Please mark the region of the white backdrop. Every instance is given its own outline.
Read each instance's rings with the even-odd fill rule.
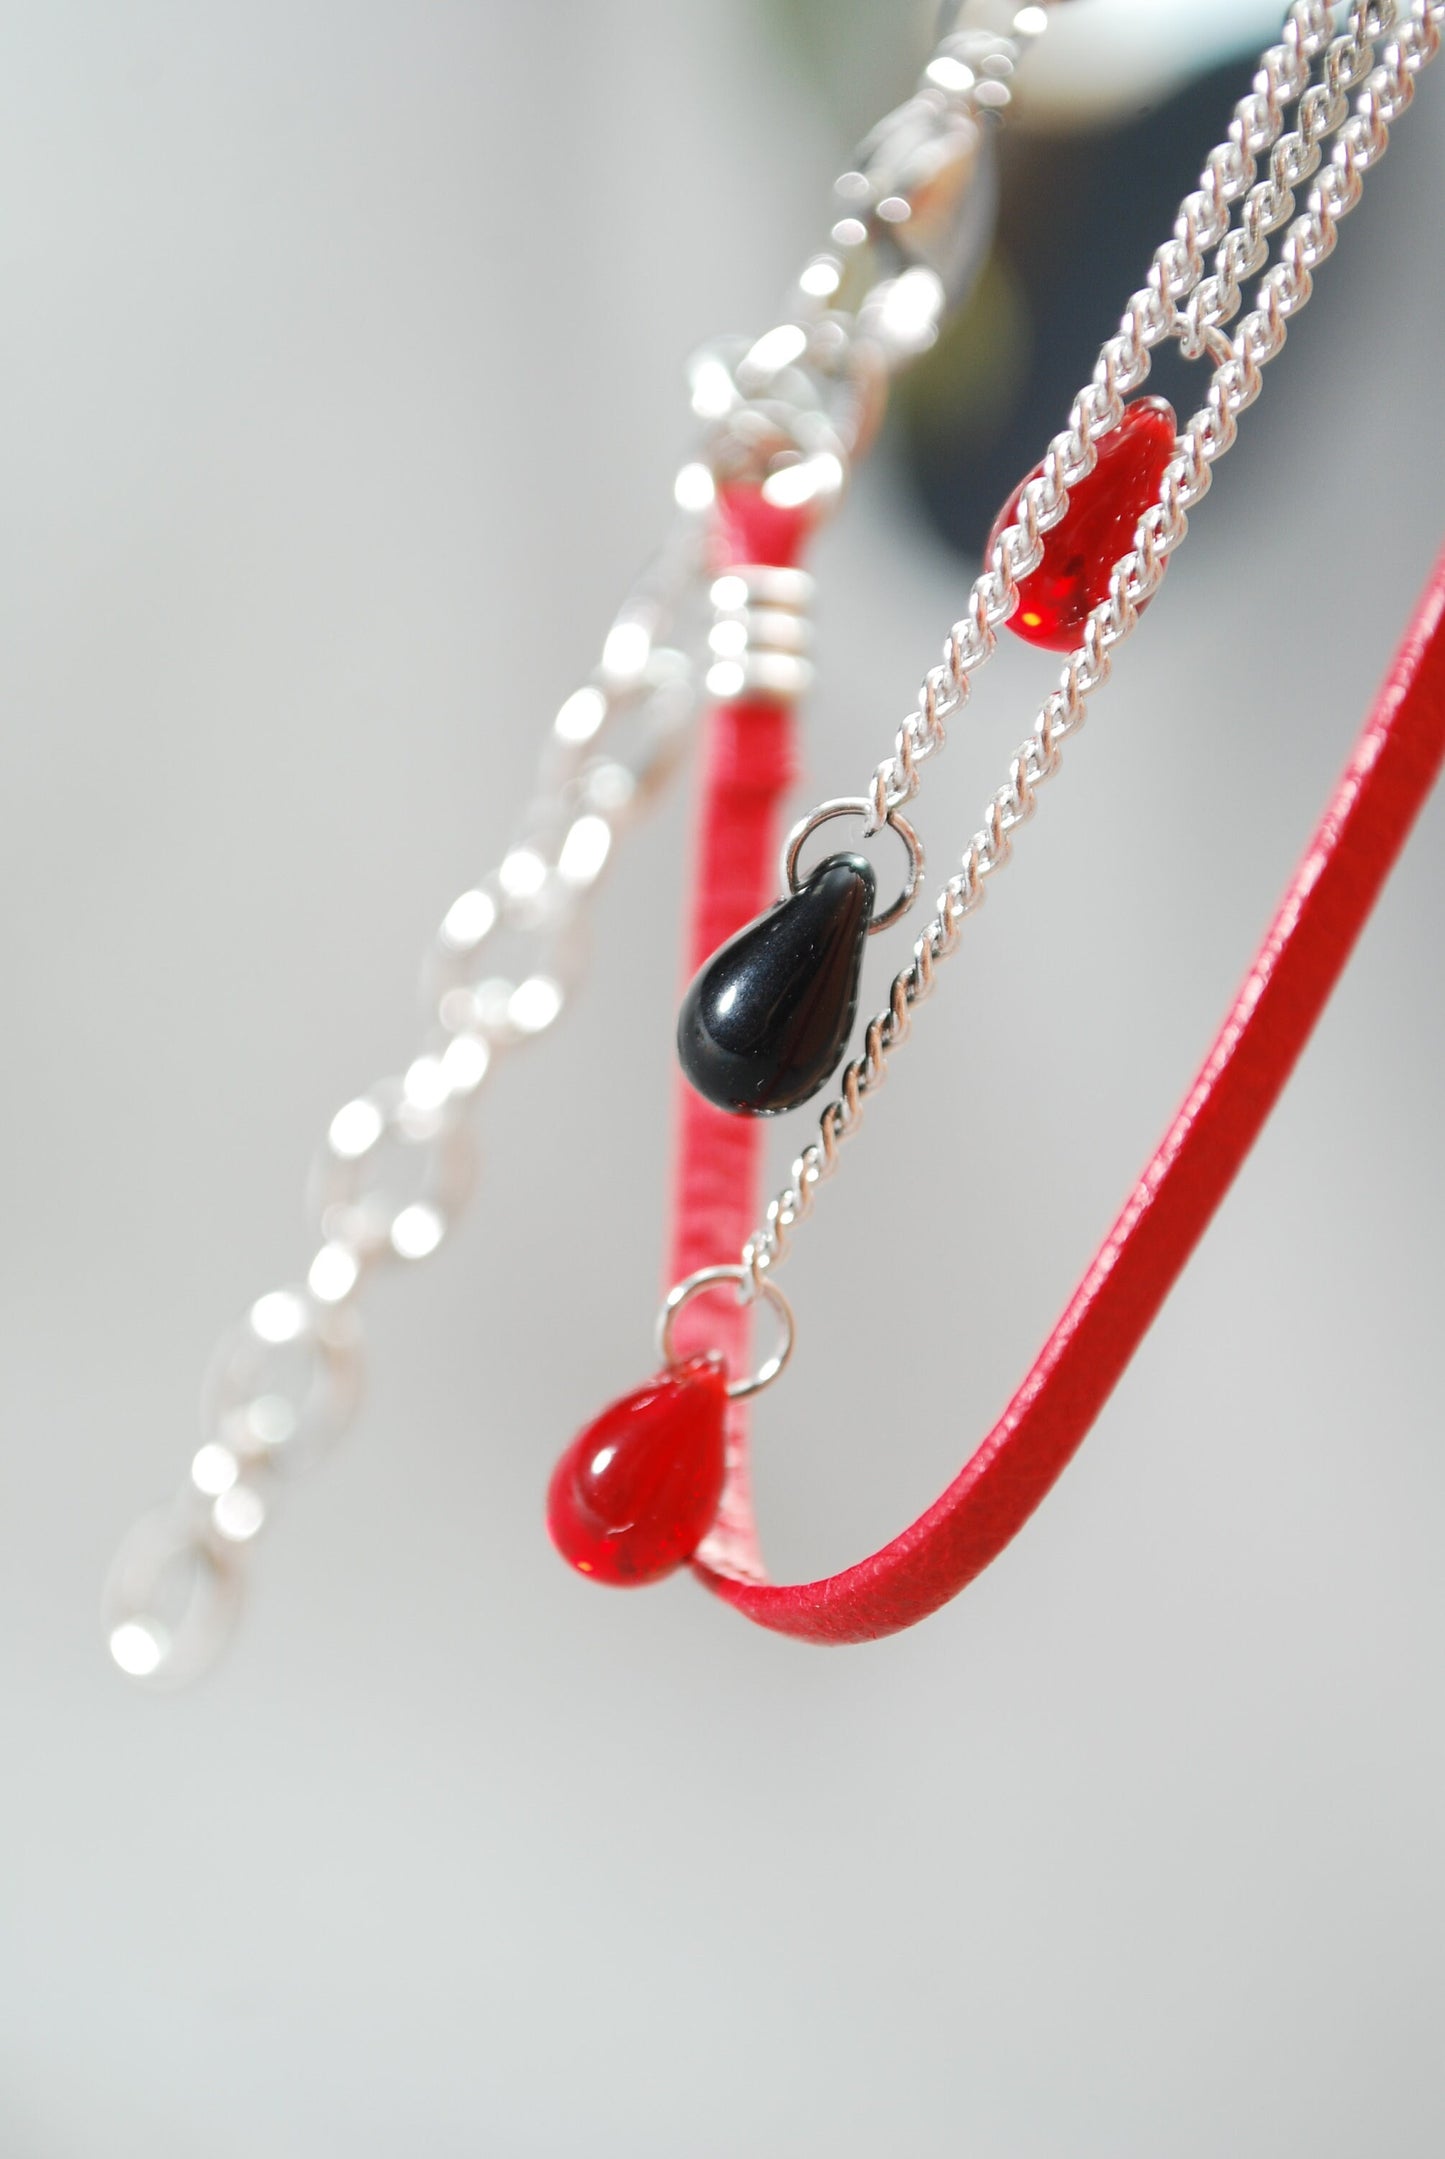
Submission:
[[[56,3],[0,16],[0,245],[5,1061],[0,1647],[8,1745],[0,1801],[0,2147],[8,2159],[803,2154],[1062,2159],[1437,2153],[1442,2144],[1440,1448],[1444,803],[1432,805],[1272,1126],[1098,1429],[1034,1525],[966,1598],[912,1635],[824,1654],[750,1631],[685,1580],[627,1599],[570,1580],[540,1531],[547,1468],[580,1420],[647,1371],[659,1264],[683,830],[680,801],[626,846],[601,900],[589,986],[554,1038],[497,1075],[477,1207],[435,1263],[376,1285],[365,1413],[269,1535],[239,1646],[200,1692],[163,1702],[131,1696],[104,1659],[95,1601],[116,1535],[183,1473],[209,1344],[254,1295],[305,1266],[301,1173],[333,1107],[412,1051],[416,957],[447,901],[503,849],[554,704],[587,672],[622,583],[652,540],[685,436],[679,364],[710,330],[761,325],[818,231],[842,142],[755,8]],[[1440,538],[1445,78],[1429,78],[1156,606],[790,1266],[801,1350],[757,1420],[760,1515],[782,1576],[858,1557],[932,1496],[1006,1399],[1193,1072],[1338,767]],[[807,799],[857,789],[954,615],[968,575],[920,530],[885,452],[827,543]],[[942,863],[999,776],[1053,663],[1011,648],[927,790],[924,833]]]

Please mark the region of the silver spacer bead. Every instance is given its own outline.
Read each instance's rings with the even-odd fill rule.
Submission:
[[[800,569],[750,564],[730,569],[716,578],[709,592],[714,616],[708,639],[711,662],[705,679],[708,693],[717,702],[737,702],[754,696],[782,702],[795,702],[810,688],[814,671],[809,654],[812,642],[811,605],[815,588],[813,577]]]

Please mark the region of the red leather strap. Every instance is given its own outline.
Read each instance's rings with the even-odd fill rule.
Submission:
[[[1033,1512],[1082,1441],[1203,1232],[1286,1082],[1445,757],[1445,558],[1443,553],[1367,724],[1225,1024],[1176,1118],[1027,1377],[999,1421],[940,1499],[896,1539],[859,1564],[821,1581],[781,1588],[759,1578],[745,1479],[741,1474],[724,1522],[695,1565],[700,1579],[752,1621],[817,1642],[854,1642],[883,1636],[917,1622],[959,1592],[1001,1551]]]
[[[796,729],[789,704],[762,700],[716,706],[707,716],[686,963],[688,979],[718,947],[777,899],[782,801],[796,779]],[[706,1265],[734,1263],[757,1221],[762,1199],[763,1129],[758,1120],[719,1112],[679,1078],[676,1099],[676,1151],[668,1281],[672,1284]],[[801,512],[766,505],[756,490],[735,488],[720,495],[716,566],[759,564],[793,567],[811,523]],[[687,1305],[678,1315],[674,1338],[679,1356],[718,1350],[734,1376],[750,1369],[753,1314],[725,1288]],[[713,1538],[725,1537],[733,1572],[758,1569],[747,1481],[747,1406],[735,1400],[728,1409],[728,1485]]]

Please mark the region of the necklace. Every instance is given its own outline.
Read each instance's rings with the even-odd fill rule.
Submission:
[[[601,873],[617,831],[663,779],[680,742],[689,676],[667,637],[699,579],[704,524],[739,452],[767,457],[775,510],[795,516],[830,503],[875,422],[882,375],[932,334],[949,287],[936,262],[894,259],[855,303],[851,335],[834,304],[865,258],[901,246],[913,209],[907,189],[967,180],[979,158],[979,121],[1006,108],[1019,37],[1043,29],[1042,10],[1024,9],[1000,46],[985,53],[944,40],[916,100],[885,126],[845,187],[830,246],[804,269],[791,319],[749,347],[705,354],[692,379],[709,451],[678,477],[679,528],[618,615],[597,676],[558,713],[539,808],[494,878],[463,894],[444,919],[431,969],[440,1033],[395,1085],[361,1096],[333,1118],[313,1189],[324,1238],[303,1287],[262,1297],[218,1358],[209,1391],[208,1431],[178,1509],[152,1519],[131,1538],[113,1575],[108,1616],[116,1660],[138,1677],[178,1678],[204,1661],[222,1632],[240,1583],[235,1559],[267,1519],[267,1476],[331,1438],[355,1406],[359,1348],[354,1292],[382,1256],[419,1260],[441,1243],[470,1185],[471,1155],[465,1112],[494,1056],[552,1025],[573,979],[575,907]],[[823,802],[790,840],[787,886],[796,882],[801,846],[818,826],[851,813],[867,832],[889,822],[908,848],[907,902],[917,887],[922,857],[902,815],[1029,579],[1049,570],[1049,542],[1114,445],[1135,435],[1126,400],[1166,338],[1213,366],[1208,396],[1153,479],[1133,548],[1090,568],[1106,573],[1063,674],[925,931],[782,1193],[732,1271],[786,1314],[772,1271],[929,987],[1072,734],[1184,535],[1185,521],[1309,288],[1438,35],[1439,8],[1357,10],[1339,38],[1326,7],[1297,6],[1166,247],[1036,476],[1024,486],[963,617],[866,794]],[[711,695],[795,694],[807,678],[800,626],[808,589],[780,565],[739,565],[713,584]],[[1338,145],[1232,339],[1224,331],[1242,306],[1241,281],[1257,271],[1332,133]],[[178,1561],[205,1578],[191,1618],[169,1627],[155,1615],[157,1583]],[[380,1171],[389,1151],[420,1168],[419,1192],[398,1206]],[[496,973],[490,955],[503,932],[529,940],[528,966]],[[682,1280],[663,1311],[668,1322],[701,1284]],[[747,1383],[766,1384],[782,1370],[781,1354]]]
[[[688,1078],[721,1110],[746,1114],[794,1108],[828,1081],[853,1030],[863,939],[905,914],[921,881],[922,849],[904,816],[1004,626],[1068,656],[1059,687],[1048,698],[889,995],[762,1224],[744,1243],[737,1265],[709,1263],[675,1281],[658,1322],[662,1371],[584,1430],[557,1467],[548,1507],[554,1542],[579,1570],[619,1584],[653,1580],[696,1553],[720,1517],[732,1455],[733,1497],[705,1563],[743,1581],[757,1573],[741,1466],[746,1434],[738,1404],[780,1377],[793,1347],[794,1316],[774,1277],[802,1223],[936,976],[1061,762],[1061,754],[1188,533],[1188,513],[1204,496],[1285,337],[1410,95],[1413,73],[1438,46],[1438,17],[1359,8],[1335,37],[1329,9],[1293,9],[1282,42],[1262,55],[1260,72],[1161,249],[1044,460],[999,513],[969,604],[865,795],[823,803],[795,828],[784,852],[781,903],[738,934],[702,968],[683,1003],[678,1046]],[[691,1298],[730,1287],[745,1304],[769,1303],[781,1325],[780,1348],[748,1376],[736,1325],[714,1356],[678,1350],[674,1321]],[[901,899],[875,917],[873,871],[860,857],[833,857],[800,886],[798,852],[819,825],[852,815],[867,836],[887,824],[905,841],[911,868]],[[1162,399],[1125,399],[1147,379],[1151,353],[1169,341],[1211,369],[1205,400],[1182,429]],[[715,1144],[709,1123],[691,1122],[691,1147],[710,1165]],[[1228,337],[1248,276],[1264,269],[1254,304]],[[716,1233],[718,1209],[705,1190],[700,1205],[707,1235]],[[1295,216],[1296,190],[1318,172],[1307,206]],[[1271,268],[1269,238],[1286,232]],[[1324,142],[1337,146],[1321,171]]]

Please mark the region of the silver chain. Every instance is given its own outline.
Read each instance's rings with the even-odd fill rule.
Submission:
[[[521,833],[494,871],[460,894],[444,916],[425,964],[429,1034],[404,1072],[343,1104],[332,1119],[308,1181],[318,1245],[301,1282],[263,1294],[218,1348],[203,1394],[202,1440],[175,1500],[136,1523],[115,1556],[102,1606],[110,1654],[123,1673],[148,1684],[178,1684],[203,1670],[224,1642],[239,1609],[242,1557],[271,1517],[287,1473],[321,1454],[354,1417],[363,1381],[357,1291],[379,1266],[427,1258],[448,1236],[474,1185],[473,1109],[498,1058],[552,1028],[580,974],[584,909],[621,833],[666,782],[685,743],[704,665],[709,695],[798,694],[806,682],[806,577],[746,570],[712,583],[712,627],[705,661],[689,619],[709,598],[705,519],[719,482],[746,474],[780,502],[830,504],[877,427],[889,373],[925,349],[983,258],[991,199],[989,127],[1010,105],[1015,65],[1044,25],[1043,10],[1006,0],[969,0],[929,61],[915,94],[874,129],[837,185],[830,242],[804,266],[776,330],[707,348],[690,367],[693,407],[704,428],[698,455],[677,474],[675,526],[614,617],[595,673],[556,712]]]
[[[917,709],[900,730],[894,756],[878,768],[872,802],[877,819],[918,791],[917,765],[942,744],[942,720],[958,709],[1017,600],[1017,582],[1042,559],[1041,536],[1064,514],[1068,488],[1094,466],[1094,438],[1119,422],[1124,397],[1148,375],[1151,349],[1175,336],[1186,354],[1215,359],[1205,402],[1187,423],[1154,503],[1138,523],[1132,548],[1114,567],[1108,598],[1098,605],[997,792],[904,969],[894,977],[887,1006],[867,1026],[862,1054],[844,1066],[837,1095],[821,1112],[817,1139],[804,1148],[741,1259],[751,1283],[761,1286],[787,1252],[792,1228],[811,1211],[815,1187],[835,1171],[840,1145],[858,1128],[865,1099],[882,1085],[890,1055],[908,1037],[912,1010],[933,988],[935,965],[956,947],[963,923],[1012,854],[1012,833],[1034,813],[1038,787],[1059,770],[1063,741],[1083,724],[1087,698],[1109,678],[1111,650],[1129,635],[1187,532],[1187,512],[1207,493],[1215,465],[1237,438],[1237,416],[1260,394],[1263,367],[1283,348],[1288,320],[1309,302],[1315,271],[1335,249],[1339,223],[1359,201],[1365,175],[1386,153],[1390,127],[1412,100],[1415,75],[1438,53],[1445,0],[1354,7],[1346,31],[1330,43],[1331,9],[1303,0],[1292,8],[1281,43],[1264,54],[1253,92],[1239,104],[1227,139],[1210,154],[1200,187],[1181,204],[1174,237],[1157,252],[1147,285],[1131,297],[1119,333],[1102,347],[1092,380],[1074,401],[1068,429],[1053,439],[1041,475],[1024,489],[1017,521],[999,537],[992,560],[973,587],[969,614],[950,633],[943,666],[927,676]],[[1232,338],[1223,331],[1241,305],[1240,281],[1264,266],[1270,236],[1292,216],[1295,188],[1319,168],[1322,140],[1340,138]],[[1324,49],[1319,83],[1308,88],[1311,62]],[[1297,126],[1283,134],[1287,107],[1299,100]],[[1268,174],[1255,182],[1258,158],[1271,150]],[[1230,231],[1231,205],[1242,200],[1239,226]],[[1204,277],[1208,249],[1216,248],[1213,273]],[[1361,85],[1355,112],[1348,95]]]
[[[1207,250],[1227,240],[1234,203],[1249,192],[1252,206],[1242,218],[1239,239],[1265,229],[1270,212],[1287,197],[1290,156],[1280,140],[1289,109],[1306,92],[1312,63],[1323,47],[1328,51],[1321,92],[1338,109],[1339,98],[1372,58],[1370,32],[1377,10],[1356,7],[1348,30],[1330,46],[1334,12],[1325,0],[1295,0],[1279,42],[1263,54],[1253,90],[1237,104],[1229,132],[1208,156],[1199,187],[1180,204],[1174,235],[1157,249],[1147,284],[1128,303],[1121,332],[1102,347],[1093,378],[1076,396],[1065,428],[1050,442],[1039,473],[1023,490],[1016,519],[971,588],[967,610],[948,634],[942,664],[928,670],[915,707],[898,729],[892,754],[877,767],[870,789],[873,826],[918,794],[921,765],[945,747],[947,724],[966,704],[973,678],[992,656],[999,629],[1017,605],[1017,583],[1042,560],[1043,536],[1066,515],[1069,489],[1094,469],[1094,438],[1119,424],[1126,394],[1147,376],[1149,349],[1176,333],[1179,309],[1204,276]],[[1238,275],[1238,242],[1217,265],[1216,280]],[[1293,141],[1311,142],[1322,108],[1313,105]],[[1274,149],[1267,178],[1254,186],[1258,158]]]

